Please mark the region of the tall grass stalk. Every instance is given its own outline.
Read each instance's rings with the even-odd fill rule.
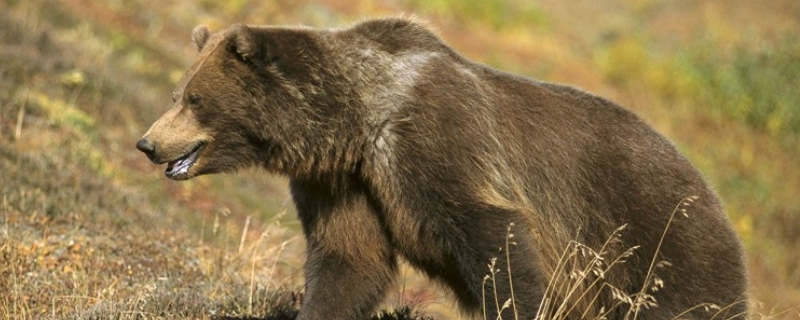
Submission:
[[[273,260],[273,261],[272,265],[268,274],[273,275],[277,265],[277,262],[281,259],[279,259],[286,246],[291,241],[287,240],[280,243],[279,249]],[[267,286],[266,284],[265,292],[269,293],[270,288],[272,283],[272,281],[267,281]]]
[[[23,105],[18,112],[17,122],[15,128],[14,139],[18,141],[21,137],[22,133],[22,126],[25,115],[25,108]]]
[[[248,297],[248,304],[247,313],[252,316],[253,313],[253,298],[255,290],[255,269],[257,258],[257,253],[259,249],[261,241],[268,235],[268,231],[264,231],[261,235],[253,248],[252,253],[251,260],[251,264],[250,285]],[[245,236],[246,231],[243,230],[242,240],[240,244],[240,253],[244,242]],[[250,216],[248,216],[245,225],[245,230],[249,224]]]
[[[509,224],[507,231],[505,244],[506,262],[509,282],[509,286],[511,298],[510,297],[511,304],[514,314],[514,318],[515,320],[519,318],[515,300],[513,285],[511,266],[510,251],[510,245],[516,245],[516,243],[510,240],[513,238],[512,228],[516,225],[513,222]]]
[[[240,240],[238,251],[241,255],[241,253],[243,249],[246,238],[247,232],[249,227],[251,216],[247,215]]]
[[[694,196],[689,196],[681,200],[679,204],[674,208],[668,220],[652,258],[645,280],[639,293],[636,294],[634,303],[628,311],[625,317],[627,319],[631,311],[634,311],[633,318],[635,320],[637,318],[642,306],[646,306],[646,290],[654,280],[654,270],[662,246],[667,233],[676,214],[680,212],[683,216],[688,217],[686,208],[700,197],[692,195]]]

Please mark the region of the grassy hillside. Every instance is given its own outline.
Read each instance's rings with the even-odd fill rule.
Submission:
[[[573,85],[604,95],[637,112],[674,141],[706,175],[719,192],[747,248],[755,310],[763,316],[791,319],[800,316],[800,196],[800,169],[800,95],[795,94],[800,75],[800,3],[790,0],[761,3],[742,1],[672,1],[650,0],[565,2],[552,0],[302,1],[180,1],[0,0],[0,241],[0,319],[78,318],[83,319],[237,318],[290,316],[298,306],[303,244],[283,181],[254,170],[233,175],[203,177],[180,183],[172,182],[133,148],[136,140],[170,104],[170,90],[195,55],[188,33],[198,23],[218,29],[235,22],[266,24],[303,24],[321,27],[342,26],[365,17],[405,13],[424,17],[454,47],[472,59],[509,71]],[[406,305],[437,318],[457,318],[447,298],[410,270],[384,305],[389,309]]]

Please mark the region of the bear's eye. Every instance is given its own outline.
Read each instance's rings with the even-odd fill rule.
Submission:
[[[186,98],[189,105],[195,107],[199,105],[200,101],[200,96],[196,94],[188,94]]]

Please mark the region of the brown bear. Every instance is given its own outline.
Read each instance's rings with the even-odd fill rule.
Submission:
[[[166,176],[178,180],[255,166],[287,176],[307,243],[305,299],[297,319],[366,319],[393,283],[401,257],[451,290],[466,316],[527,320],[536,317],[673,319],[737,318],[745,316],[746,273],[741,246],[715,194],[698,171],[668,141],[632,113],[604,99],[570,87],[514,76],[465,59],[420,23],[402,18],[365,21],[344,29],[237,25],[213,34],[202,25],[191,35],[200,53],[172,95],[174,104],[136,144],[155,164],[167,163]],[[575,266],[575,261],[589,261],[594,267]]]

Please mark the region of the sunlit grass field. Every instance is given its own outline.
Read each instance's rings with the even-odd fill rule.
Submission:
[[[283,179],[255,170],[229,175],[203,177],[180,183],[170,181],[132,146],[153,120],[170,106],[170,91],[196,55],[188,34],[197,23],[217,30],[235,22],[341,27],[364,18],[404,14],[428,21],[446,41],[469,58],[508,71],[548,81],[566,83],[603,95],[636,112],[669,138],[701,169],[725,202],[727,211],[748,250],[753,318],[800,319],[800,189],[800,96],[796,92],[800,78],[800,2],[777,0],[767,3],[742,1],[673,1],[647,0],[566,2],[553,0],[301,1],[180,1],[0,0],[0,313],[0,319],[245,319],[252,318],[290,319],[302,301],[302,264],[304,244]],[[447,295],[410,270],[406,270],[382,307],[389,310],[410,306],[413,313],[438,319],[459,319]]]

